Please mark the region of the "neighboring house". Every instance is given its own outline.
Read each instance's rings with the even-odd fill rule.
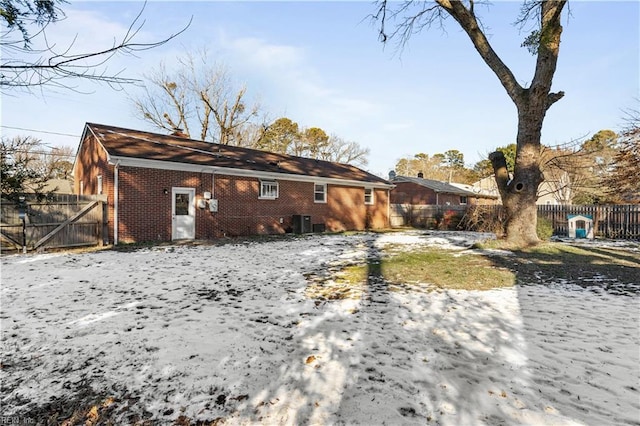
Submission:
[[[178,135],[163,135],[103,125],[87,123],[82,135],[74,165],[75,192],[82,195],[105,194],[108,201],[109,241],[115,243],[188,239],[208,239],[229,236],[298,232],[355,230],[388,228],[389,224],[389,182],[354,166],[187,139]]]
[[[391,191],[390,199],[392,204],[429,205],[464,205],[495,204],[497,196],[491,194],[478,192],[458,186],[455,184],[428,179],[424,179],[422,173],[419,173],[417,177],[398,176],[391,172],[390,181],[396,186]]]
[[[25,181],[21,189],[21,193],[34,195],[37,194],[37,198],[43,197],[50,194],[74,194],[73,187],[74,183],[73,180],[55,178],[53,179],[49,179],[41,183],[42,182]]]
[[[495,179],[495,175],[492,175],[481,179],[473,184],[472,186],[475,191],[487,194],[493,195],[497,199],[497,204],[501,204],[501,198],[497,186]]]
[[[562,175],[560,180],[546,180],[541,183],[538,188],[538,194],[537,205],[564,205],[571,204],[572,192],[568,180],[568,176],[566,173]],[[478,191],[496,196],[498,205],[502,203],[497,186],[494,174],[475,182],[472,186],[474,191]]]
[[[70,180],[66,179],[51,179],[47,181],[45,186],[42,191],[43,193],[64,194],[73,194],[73,188],[74,182]]]

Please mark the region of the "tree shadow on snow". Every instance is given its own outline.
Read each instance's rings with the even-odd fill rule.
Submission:
[[[365,288],[360,302],[349,305],[342,301],[328,301],[320,305],[292,339],[290,355],[272,370],[275,374],[267,388],[258,390],[249,396],[249,405],[228,420],[288,424],[466,424],[488,423],[493,424],[522,422],[518,411],[535,399],[529,390],[521,388],[529,381],[528,373],[519,371],[526,359],[521,325],[492,299],[482,297],[483,292],[423,291],[390,287],[382,277],[385,259],[375,244],[377,235],[364,236],[368,269]]]

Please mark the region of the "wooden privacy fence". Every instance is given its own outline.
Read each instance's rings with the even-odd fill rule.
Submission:
[[[454,229],[459,223],[461,218],[466,212],[467,206],[463,205],[420,205],[398,204],[390,204],[390,223],[391,227],[411,226],[415,227],[437,229]]]
[[[564,236],[568,235],[568,215],[590,215],[594,222],[594,233],[596,237],[600,237],[616,239],[625,239],[640,240],[640,205],[586,205],[582,206],[562,205],[542,205],[538,207],[538,215],[547,218],[552,222],[555,235],[560,235]]]
[[[554,231],[554,235],[563,236],[568,236],[568,215],[590,215],[594,221],[594,236],[604,238],[640,240],[640,205],[538,205],[538,215],[551,221]],[[468,209],[483,209],[485,213],[485,218],[489,216],[497,217],[502,215],[502,206],[445,206],[423,205],[391,204],[390,221],[392,227],[409,226],[436,229],[453,229],[458,226],[462,217],[466,214]]]
[[[2,251],[11,250],[22,250],[25,246],[27,250],[43,250],[47,248],[55,248],[102,245],[106,236],[107,217],[106,210],[106,196],[82,196],[58,194],[43,202],[28,199],[24,223],[19,213],[19,207],[17,203],[2,201],[0,208],[0,247]]]

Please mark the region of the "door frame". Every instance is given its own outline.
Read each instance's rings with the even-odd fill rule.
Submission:
[[[196,217],[196,212],[195,197],[196,189],[187,187],[172,187],[171,195],[172,236],[172,240],[183,239],[195,239]],[[190,232],[190,236],[181,238],[177,238],[177,220],[175,212],[175,198],[178,193],[182,194],[187,193],[189,197],[188,216],[192,217],[193,226]]]

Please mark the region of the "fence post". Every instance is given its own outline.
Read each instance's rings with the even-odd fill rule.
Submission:
[[[23,215],[22,220],[22,250],[23,254],[26,254],[27,252],[26,237],[26,219]]]
[[[26,223],[26,217],[28,208],[25,196],[18,196],[18,215],[22,222],[22,250],[23,254],[27,254]]]

